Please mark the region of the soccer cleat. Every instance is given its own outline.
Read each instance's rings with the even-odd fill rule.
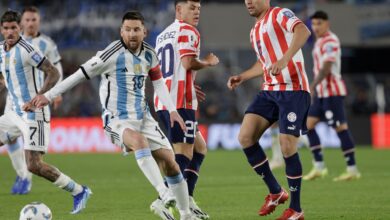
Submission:
[[[31,189],[32,182],[27,178],[25,179],[24,179],[20,181],[18,194],[24,195],[29,193]]]
[[[20,185],[22,180],[22,178],[18,176],[17,176],[13,185],[11,189],[11,194],[19,194]]]
[[[171,190],[167,189],[163,194],[164,195],[160,196],[162,201],[166,208],[174,208],[176,204],[176,200],[172,193],[171,194]]]
[[[328,169],[326,168],[322,169],[318,169],[314,167],[313,167],[309,173],[307,175],[303,176],[303,180],[314,180],[318,178],[323,178],[328,175]]]
[[[265,198],[265,202],[264,204],[258,212],[259,215],[261,216],[265,216],[272,213],[279,204],[283,204],[284,202],[288,200],[289,196],[287,192],[282,188],[280,193],[276,194],[268,194]]]
[[[288,209],[286,209],[283,213],[281,217],[277,218],[277,220],[304,220],[304,213],[303,211],[299,212],[296,211],[290,208]]]
[[[192,214],[185,214],[187,215],[182,215],[180,218],[180,220],[201,220],[201,219]]]
[[[78,194],[74,196],[73,197],[74,200],[73,209],[71,212],[71,214],[75,214],[79,213],[84,209],[86,208],[86,205],[89,198],[91,196],[92,192],[88,187],[84,186],[83,187],[83,191]]]
[[[346,171],[346,172],[337,177],[332,180],[335,181],[345,181],[356,180],[361,178],[361,176],[360,172],[356,171]]]
[[[166,220],[175,220],[174,216],[173,215],[165,206],[162,200],[158,199],[156,199],[150,206],[150,210],[156,215],[160,217],[161,219]]]
[[[189,199],[189,206],[191,213],[197,217],[198,218],[204,220],[206,220],[210,218],[208,214],[202,211],[196,203],[192,196],[190,196]]]

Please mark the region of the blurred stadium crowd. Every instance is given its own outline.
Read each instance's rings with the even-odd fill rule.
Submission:
[[[28,5],[34,5],[40,8],[42,17],[41,31],[54,39],[63,58],[62,63],[64,70],[64,77],[75,72],[80,64],[86,60],[77,55],[84,53],[90,55],[103,48],[110,42],[119,37],[119,22],[124,11],[131,9],[139,9],[147,19],[148,36],[147,41],[153,45],[157,34],[165,28],[174,18],[174,8],[171,0],[118,0],[114,3],[102,0],[63,0],[59,5],[57,1],[39,0],[0,0],[0,13],[9,8],[19,10]],[[217,67],[198,74],[197,82],[207,94],[207,100],[200,105],[200,122],[204,123],[227,122],[239,122],[243,115],[245,107],[249,104],[261,82],[251,81],[234,93],[227,90],[226,84],[228,77],[233,73],[237,73],[250,65],[254,61],[255,56],[250,48],[232,51],[220,49],[216,51],[203,47],[202,53],[214,52],[221,58],[221,64]],[[373,71],[365,66],[360,67],[359,63],[367,61],[374,55],[369,53],[370,48],[346,47],[343,50],[343,72],[349,93],[346,101],[348,114],[353,115],[370,115],[378,110],[378,92],[384,94],[386,105],[380,108],[386,112],[390,112],[390,82],[389,71],[385,72],[380,67],[378,71]],[[63,105],[57,110],[53,112],[53,116],[66,117],[73,117],[80,116],[84,117],[100,115],[101,109],[98,99],[98,93],[99,79],[93,79],[92,82],[85,82],[64,95]],[[293,3],[296,12],[307,16],[307,5],[316,2],[322,3],[327,2],[343,2],[347,4],[384,4],[388,6],[389,0],[306,0],[300,1],[286,0],[272,1],[272,2],[281,3]],[[201,4],[216,3],[236,3],[243,4],[243,0],[203,0]],[[310,60],[310,54],[313,43],[311,39],[304,49],[306,60]],[[312,77],[311,65],[309,61],[306,67],[309,77]],[[388,54],[390,49],[383,50],[382,54]],[[384,86],[382,90],[377,88],[379,83]],[[148,90],[152,98],[152,89],[149,85]],[[5,106],[2,99],[0,106]],[[4,90],[1,95],[5,96]],[[200,29],[202,34],[202,25]]]

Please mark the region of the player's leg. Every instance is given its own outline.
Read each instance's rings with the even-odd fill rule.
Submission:
[[[284,164],[283,156],[281,150],[279,142],[279,131],[277,123],[273,123],[270,128],[271,129],[272,147],[271,145],[272,153],[272,158],[269,163],[270,165],[271,170],[277,168],[282,167]]]
[[[194,147],[193,157],[190,163],[186,169],[185,168],[184,176],[186,179],[188,184],[190,208],[191,212],[201,219],[209,219],[210,217],[208,214],[201,210],[199,206],[197,204],[194,199],[194,192],[197,181],[199,176],[200,168],[207,152],[207,146],[205,141],[200,131],[196,132]]]
[[[86,204],[91,192],[88,187],[80,185],[68,176],[52,165],[45,162],[44,163],[43,156],[47,149],[49,141],[50,124],[43,121],[35,121],[29,120],[25,121],[18,116],[14,119],[19,121],[18,126],[23,131],[25,154],[28,170],[35,175],[45,178],[60,188],[71,193],[74,199],[72,214],[78,213],[87,206]]]
[[[361,175],[357,168],[356,164],[355,155],[355,145],[352,137],[349,130],[344,109],[344,104],[343,97],[330,97],[327,104],[328,109],[326,113],[329,117],[328,124],[334,127],[340,140],[341,146],[342,151],[346,162],[347,168],[346,172],[335,178],[334,177],[334,181],[352,180],[359,179]]]
[[[11,194],[27,194],[31,189],[31,180],[32,176],[30,172],[28,172],[24,152],[24,148],[17,142],[17,138],[23,134],[21,132],[12,119],[13,115],[7,111],[3,116],[0,117],[0,129],[4,131],[4,138],[3,143],[7,144],[8,152],[10,158],[17,175],[15,182],[11,189]]]
[[[23,146],[19,143],[17,139],[16,139],[11,142],[7,144],[8,154],[11,160],[13,167],[17,174],[17,176],[13,186],[11,190],[12,194],[26,194],[30,192],[32,184],[32,174],[28,171],[25,158]]]
[[[289,209],[285,210],[283,216],[289,215],[291,216],[298,215],[303,217],[303,212],[301,208],[300,196],[302,175],[302,166],[297,149],[297,144],[301,133],[305,133],[307,130],[306,125],[308,112],[310,104],[310,94],[303,91],[296,92],[280,92],[274,96],[275,100],[278,104],[280,112],[279,115],[280,143],[284,158],[285,159],[287,180],[291,197]]]
[[[147,139],[153,152],[153,155],[156,160],[161,166],[163,172],[164,172],[166,181],[172,194],[173,194],[176,199],[178,209],[180,213],[181,218],[186,218],[191,215],[189,207],[189,203],[188,188],[187,183],[184,178],[179,166],[175,159],[174,153],[170,144],[167,137],[163,134],[158,126],[157,122],[149,115],[145,120],[144,127],[142,133]],[[164,201],[164,197],[160,195],[160,196]]]
[[[163,148],[153,151],[153,154],[157,161],[159,161],[162,165],[162,169],[166,177],[165,177],[170,190],[175,197],[177,201],[177,207],[180,213],[180,216],[186,216],[191,214],[189,207],[189,199],[187,182],[185,180],[181,172],[179,167],[174,158],[175,158],[172,150],[167,150],[169,149]],[[162,199],[164,198],[160,196]]]
[[[307,136],[309,140],[309,144],[313,157],[313,166],[311,170],[302,178],[305,180],[312,180],[325,177],[329,173],[325,165],[323,157],[322,148],[319,137],[315,129],[316,124],[320,121],[324,114],[324,103],[323,98],[315,98],[309,109],[307,121],[306,123],[308,131]]]

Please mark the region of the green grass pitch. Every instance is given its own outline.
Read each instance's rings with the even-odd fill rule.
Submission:
[[[69,215],[72,205],[71,196],[41,178],[34,177],[32,193],[25,195],[10,195],[10,189],[15,177],[9,158],[5,155],[0,156],[0,220],[13,220],[18,219],[20,209],[26,204],[33,201],[42,201],[51,208],[55,220],[149,220],[160,219],[149,212],[149,205],[156,197],[156,193],[140,172],[132,155],[124,157],[119,154],[68,154],[66,155],[46,155],[46,161],[55,165],[78,182],[89,185],[93,192],[87,208],[79,215]],[[357,161],[363,178],[357,181],[337,183],[332,182],[332,178],[344,171],[345,167],[343,158],[339,150],[326,149],[324,153],[330,174],[326,179],[309,182],[303,182],[301,199],[306,219],[325,219],[334,220],[338,219],[369,220],[390,219],[390,151],[381,151],[368,148],[359,148],[357,152]],[[280,205],[272,215],[265,217],[257,216],[257,211],[262,203],[267,191],[262,181],[251,169],[241,151],[214,151],[209,153],[202,168],[200,177],[195,194],[201,208],[210,213],[211,219],[220,220],[259,220],[274,219],[280,215],[288,204]],[[311,156],[307,149],[300,150],[305,174],[311,167]],[[287,185],[283,168],[275,171],[277,178],[286,189]]]

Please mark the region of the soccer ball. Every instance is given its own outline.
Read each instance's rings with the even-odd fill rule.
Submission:
[[[21,213],[20,211],[20,216],[19,220],[52,220],[52,214],[50,209],[45,204],[38,202],[33,202],[29,204],[28,204],[22,208]]]

